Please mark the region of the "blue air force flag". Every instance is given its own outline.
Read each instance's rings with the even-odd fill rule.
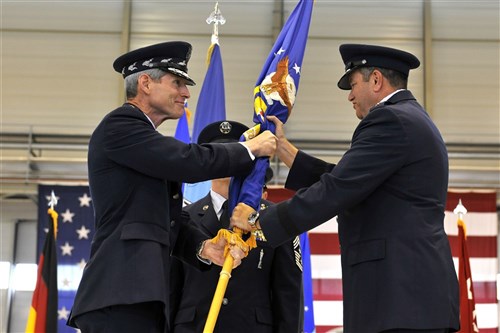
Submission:
[[[275,134],[275,125],[267,120],[266,116],[272,115],[278,117],[284,124],[290,115],[294,104],[299,85],[302,63],[304,56],[308,35],[314,1],[310,0],[300,0],[286,22],[277,38],[254,88],[254,108],[253,121],[257,125],[245,132],[240,141],[244,141],[266,130],[270,130]],[[238,202],[243,202],[257,210],[259,206],[262,188],[269,163],[269,158],[258,158],[251,174],[245,178],[239,177],[232,178],[230,192],[230,211],[234,208]]]

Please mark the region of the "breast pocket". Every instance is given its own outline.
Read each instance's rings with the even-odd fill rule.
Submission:
[[[385,239],[379,239],[377,240],[371,240],[362,242],[354,245],[349,248],[348,257],[348,264],[351,266],[365,262],[384,259],[386,255],[386,243]]]

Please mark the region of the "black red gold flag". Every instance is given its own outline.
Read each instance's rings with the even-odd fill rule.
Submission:
[[[40,256],[38,264],[36,287],[34,291],[26,328],[26,333],[48,333],[57,332],[58,312],[58,298],[57,275],[57,258],[56,245],[57,223],[58,214],[51,208],[48,210],[49,218],[49,229],[44,242],[43,250]]]

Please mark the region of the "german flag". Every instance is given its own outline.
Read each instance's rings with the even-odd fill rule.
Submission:
[[[57,255],[56,246],[57,224],[58,214],[51,207],[48,212],[50,218],[49,223],[49,230],[46,236],[44,243],[43,251],[39,258],[36,287],[34,291],[26,328],[26,333],[53,333],[57,332],[58,308],[57,268]]]

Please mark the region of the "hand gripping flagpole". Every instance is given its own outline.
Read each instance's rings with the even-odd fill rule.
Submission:
[[[204,333],[212,333],[214,329],[222,303],[223,299],[232,271],[234,259],[229,252],[230,246],[238,246],[247,256],[249,251],[257,246],[255,238],[252,234],[246,241],[243,241],[241,237],[244,231],[238,228],[233,228],[233,232],[226,229],[220,229],[217,235],[210,242],[217,243],[220,237],[226,238],[227,244],[224,253],[225,260],[220,274],[218,282],[210,308],[205,326],[203,332]]]

